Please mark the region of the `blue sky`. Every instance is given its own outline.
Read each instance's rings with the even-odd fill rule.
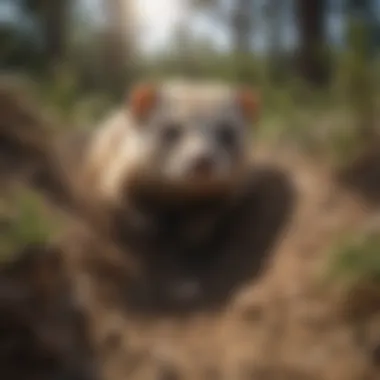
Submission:
[[[17,24],[20,29],[29,33],[33,33],[33,21],[26,17],[19,12],[19,6],[20,0],[0,0],[0,23],[13,23]]]

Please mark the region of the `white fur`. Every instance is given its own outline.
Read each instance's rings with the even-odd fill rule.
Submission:
[[[143,152],[143,145],[139,136],[131,126],[132,122],[128,113],[124,110],[119,110],[114,113],[100,125],[91,145],[86,166],[91,171],[94,167],[97,171],[95,189],[105,199],[112,202],[117,202],[120,196],[120,184],[126,173],[135,166]]]
[[[132,117],[126,109],[119,109],[100,124],[92,140],[85,164],[84,174],[92,177],[92,183],[89,188],[89,192],[94,192],[107,202],[118,203],[121,198],[121,185],[125,180],[128,174],[143,167],[151,174],[159,175],[160,180],[178,182],[189,179],[190,166],[196,157],[206,152],[212,152],[216,164],[213,176],[215,180],[227,180],[234,169],[234,163],[227,152],[217,145],[211,129],[202,130],[198,131],[194,126],[189,126],[187,137],[176,146],[162,156],[157,149],[161,143],[156,133],[158,125],[151,121],[151,125],[135,125]],[[181,114],[185,121],[188,113],[203,108],[213,115],[220,112],[220,105],[224,109],[224,104],[231,104],[233,91],[230,87],[218,82],[202,83],[189,83],[185,81],[171,81],[162,85],[161,92],[173,107],[176,115]],[[236,127],[241,129],[241,136],[245,135],[244,125],[239,125],[239,115],[236,116],[237,123]],[[164,106],[157,111],[167,112]],[[245,144],[242,144],[241,149],[245,149]],[[233,106],[230,111],[235,112]]]

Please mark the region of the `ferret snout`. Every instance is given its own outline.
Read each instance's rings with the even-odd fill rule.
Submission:
[[[191,174],[198,176],[206,177],[212,175],[214,170],[215,170],[215,161],[211,155],[212,154],[203,153],[205,154],[200,155],[194,159],[191,165],[190,170]]]

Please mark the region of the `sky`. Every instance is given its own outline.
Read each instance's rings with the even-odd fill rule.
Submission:
[[[28,32],[33,33],[33,22],[29,19],[23,15],[18,12],[18,8],[20,0],[0,0],[0,23],[17,23],[18,27],[21,27],[24,31]]]
[[[164,44],[170,37],[176,25],[182,19],[184,11],[183,2],[176,0],[139,0],[136,4],[137,8],[137,12],[142,26],[143,34],[142,36],[143,42],[147,49],[154,49]]]
[[[137,9],[144,27],[143,44],[147,50],[153,50],[158,49],[168,43],[176,25],[183,17],[186,0],[136,0]],[[198,18],[193,21],[193,30],[195,34],[202,35],[209,38],[221,49],[229,47],[229,37],[227,31],[222,29],[215,23],[211,23],[209,19]],[[338,44],[342,42],[344,29],[343,21],[339,13],[344,0],[328,0],[334,3],[336,12],[332,12],[327,19],[327,25],[329,38],[334,43]],[[296,43],[297,36],[295,20],[292,17],[290,8],[289,8],[282,42],[289,48]],[[266,46],[266,26],[259,17],[256,20],[256,32],[253,37],[252,44],[253,48],[257,50],[264,50]],[[380,1],[378,1],[379,9],[380,15]],[[256,3],[260,6],[260,0]],[[90,2],[95,0],[84,0]],[[228,2],[232,0],[224,0]]]
[[[11,2],[13,1],[7,0],[0,0],[0,22],[6,22],[14,19],[17,13],[17,1]]]
[[[177,22],[181,21],[183,14],[185,1],[181,0],[137,0],[137,8],[143,24],[147,26],[144,29],[143,43],[147,50],[156,49],[168,43],[171,35]],[[211,23],[209,19],[205,20],[201,18],[193,20],[193,30],[196,34],[211,38],[216,45],[222,49],[228,47],[229,43],[229,37],[227,31],[223,30],[215,23]],[[335,43],[341,43],[343,32],[343,24],[338,12],[330,16],[327,20],[330,38]],[[266,46],[266,30],[267,26],[258,18],[256,21],[256,30],[252,42],[252,46],[257,50],[264,50]],[[286,46],[290,47],[296,43],[296,34],[295,21],[291,17],[291,12],[288,12],[283,38],[283,42]],[[338,8],[342,0],[332,0],[338,3]],[[95,0],[85,0],[89,2]],[[260,1],[256,3],[260,6]]]
[[[173,35],[176,25],[184,18],[186,0],[135,0],[136,11],[139,18],[139,36],[142,46],[145,51],[154,51],[166,46],[170,43],[170,39]],[[215,23],[199,18],[194,20],[193,25],[194,33],[210,38],[214,42],[216,46],[222,49],[228,47],[228,34]],[[338,11],[342,5],[343,0],[329,0],[337,12],[331,12],[327,20],[328,34],[331,41],[338,44],[342,41],[343,33],[343,23]],[[94,20],[101,20],[103,12],[101,6],[102,0],[77,0],[87,16]],[[0,22],[5,22],[17,19],[17,3],[21,0],[0,0]],[[260,50],[265,49],[266,44],[265,35],[265,26],[261,20],[257,20],[257,28],[252,44],[254,48]],[[286,23],[283,40],[286,45],[290,46],[296,41],[295,20],[289,18]],[[376,1],[378,17],[380,21],[380,0]]]

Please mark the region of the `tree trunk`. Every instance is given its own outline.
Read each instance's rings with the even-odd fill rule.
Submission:
[[[104,60],[108,85],[113,92],[120,93],[125,91],[128,79],[132,76],[131,72],[134,59],[133,55],[135,51],[133,44],[133,24],[134,20],[131,5],[131,1],[115,0],[104,0],[105,9],[108,19],[107,28],[105,32],[104,51]]]
[[[283,78],[284,68],[284,56],[282,52],[283,35],[285,30],[286,22],[286,7],[287,5],[285,1],[279,2],[276,0],[268,0],[265,4],[263,11],[266,22],[268,26],[268,35],[269,49],[268,60],[269,74],[270,78],[274,83],[278,83]]]
[[[328,65],[323,53],[324,39],[324,18],[327,4],[326,0],[297,0],[296,5],[296,14],[299,25],[300,41],[300,45],[298,59],[298,71],[301,76],[309,82],[313,84],[325,84],[328,79]]]
[[[376,128],[376,100],[374,82],[371,65],[373,59],[376,55],[375,42],[375,26],[373,2],[369,0],[350,0],[347,5],[348,23],[348,41],[351,54],[350,68],[346,83],[348,84],[347,93],[349,97],[351,107],[357,120],[357,125],[359,136],[363,143],[367,144],[378,138],[378,132]]]
[[[232,15],[232,37],[234,49],[238,54],[243,54],[250,50],[250,33],[251,25],[252,5],[252,0],[238,0],[234,11]]]
[[[252,8],[253,4],[252,0],[237,0],[235,7],[232,11],[231,18],[231,34],[233,47],[235,55],[236,77],[237,81],[243,81],[246,79],[247,61],[246,63],[247,57],[250,51],[251,40],[252,16]]]
[[[26,9],[39,18],[44,44],[44,57],[45,61],[49,67],[61,62],[66,58],[66,45],[67,29],[69,22],[70,0],[26,0],[25,3]]]
[[[42,10],[44,17],[44,32],[46,44],[46,54],[50,62],[54,64],[63,61],[66,57],[66,34],[68,23],[69,5],[68,7],[69,1],[65,0],[60,0],[50,1],[46,1]]]

